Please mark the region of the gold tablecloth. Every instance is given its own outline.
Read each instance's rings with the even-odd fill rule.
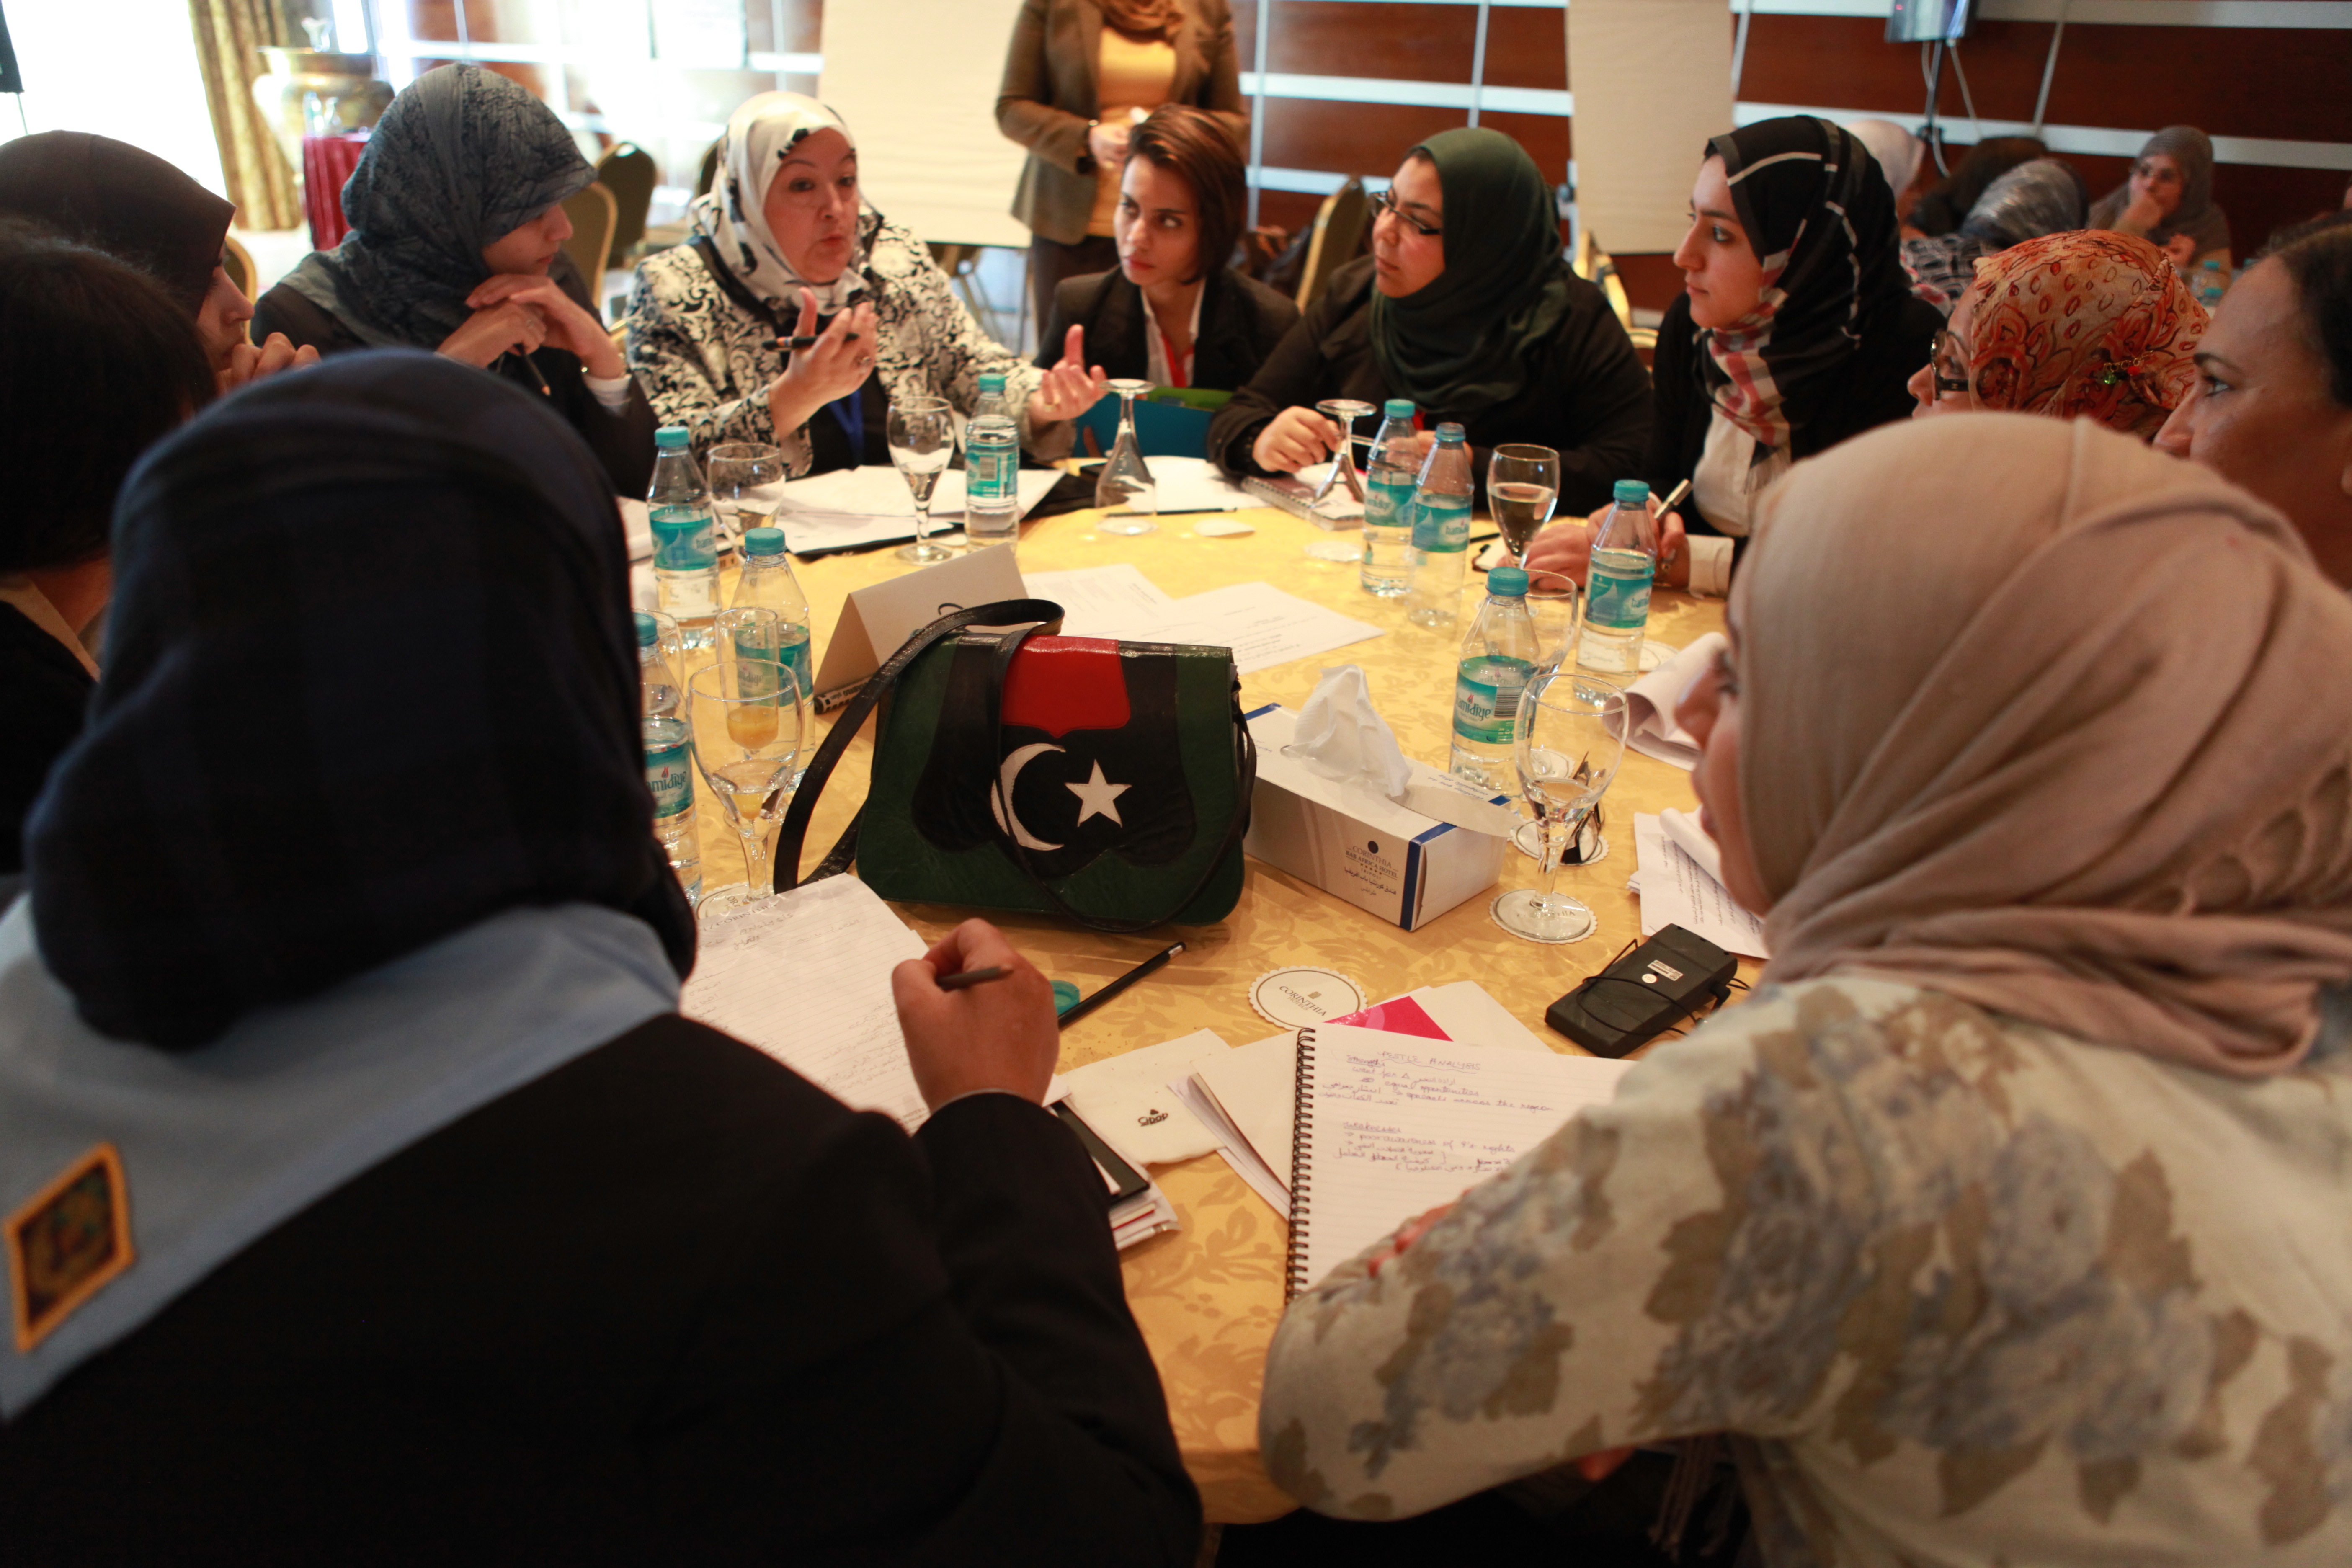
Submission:
[[[1235,1046],[1276,1032],[1248,1006],[1248,983],[1269,969],[1305,963],[1330,967],[1354,979],[1373,1001],[1420,987],[1472,978],[1562,1052],[1577,1048],[1542,1025],[1544,1008],[1639,933],[1637,900],[1623,887],[1633,868],[1633,814],[1696,805],[1685,771],[1630,751],[1606,800],[1610,852],[1599,866],[1563,868],[1559,885],[1591,904],[1600,920],[1596,934],[1572,946],[1538,946],[1508,936],[1487,916],[1490,891],[1409,934],[1254,859],[1240,905],[1224,923],[1183,931],[1184,955],[1063,1036],[1063,1070],[1208,1027]],[[1297,1506],[1267,1479],[1257,1451],[1256,1421],[1263,1361],[1282,1307],[1286,1225],[1214,1153],[1154,1172],[1184,1227],[1131,1248],[1122,1259],[1128,1297],[1160,1370],[1181,1448],[1213,1521],[1253,1523]],[[1245,710],[1274,700],[1299,709],[1326,665],[1358,663],[1408,756],[1445,766],[1456,652],[1483,578],[1465,593],[1463,622],[1444,634],[1409,626],[1401,605],[1361,593],[1355,567],[1307,557],[1307,543],[1337,537],[1277,510],[1234,513],[1256,531],[1242,538],[1202,538],[1181,514],[1140,539],[1098,534],[1090,510],[1029,524],[1018,550],[1025,572],[1130,562],[1171,597],[1257,579],[1385,629],[1388,635],[1244,677]],[[1041,968],[1089,992],[1166,944],[1171,936],[1104,937],[1038,917],[998,920]],[[915,569],[885,550],[795,563],[812,602],[814,636],[821,652],[851,590]],[[863,796],[871,754],[870,725],[835,773],[817,812],[804,858],[812,866]],[[1677,647],[1723,625],[1721,603],[1662,592],[1653,603],[1651,637]],[[699,826],[707,884],[738,879],[736,839],[706,797]],[[929,941],[968,911],[914,904],[898,912]],[[1534,862],[1507,854],[1501,886],[1532,885]],[[812,748],[830,718],[814,721]]]

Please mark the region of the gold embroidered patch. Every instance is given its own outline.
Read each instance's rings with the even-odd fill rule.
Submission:
[[[133,1258],[128,1217],[127,1189],[119,1155],[110,1143],[100,1143],[78,1160],[33,1198],[1,1223],[10,1268],[16,1349],[27,1353],[85,1301],[130,1266]]]

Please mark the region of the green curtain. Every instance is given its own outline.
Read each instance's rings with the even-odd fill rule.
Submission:
[[[294,174],[253,95],[253,82],[265,69],[259,47],[287,43],[284,22],[272,0],[189,0],[192,29],[229,198],[238,209],[236,223],[243,227],[270,230],[299,226],[305,217]]]

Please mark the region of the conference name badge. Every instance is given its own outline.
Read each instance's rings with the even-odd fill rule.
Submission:
[[[127,1189],[120,1156],[111,1143],[100,1143],[75,1161],[29,1201],[0,1222],[9,1269],[16,1350],[27,1354],[97,1292],[134,1261],[128,1216]]]

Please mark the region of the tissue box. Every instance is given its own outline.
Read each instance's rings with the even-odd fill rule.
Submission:
[[[1258,766],[1245,852],[1407,931],[1416,930],[1497,882],[1508,840],[1446,824],[1393,804],[1370,790],[1329,781],[1281,752],[1293,735],[1297,714],[1270,704],[1245,716],[1257,748]],[[1408,759],[1415,779],[1467,787],[1450,775]],[[1478,797],[1510,805],[1509,796],[1479,793]]]

